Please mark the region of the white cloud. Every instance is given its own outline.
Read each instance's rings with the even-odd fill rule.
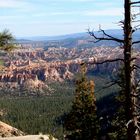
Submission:
[[[83,16],[82,12],[76,11],[78,12],[64,11],[55,11],[57,12],[43,13],[36,13],[31,15],[34,17],[39,17],[52,16],[62,16],[73,15],[77,15],[78,13],[78,15],[82,14]]]
[[[0,0],[0,7],[3,8],[16,8],[21,7],[27,4],[26,2],[17,0]]]
[[[56,0],[49,0],[47,1],[54,2],[90,2],[99,1],[97,0],[58,0],[60,1]]]
[[[73,15],[88,16],[122,16],[123,14],[123,8],[112,8],[108,9],[96,10],[89,10],[83,11],[85,10],[81,11],[63,11],[51,12],[47,14],[45,13],[36,14],[33,16],[39,16],[37,17],[42,16],[48,16],[46,15],[57,16],[69,15]]]
[[[21,18],[21,16],[7,15],[9,16],[0,16],[0,20],[6,20],[4,21],[8,20],[8,22],[10,18],[10,20],[13,19]]]
[[[64,12],[53,12],[49,14],[55,16],[60,15],[71,15],[76,14],[76,12],[66,11]]]
[[[121,8],[108,8],[110,9],[98,10],[86,11],[85,10],[84,15],[89,16],[122,16],[123,14],[123,9]]]
[[[92,2],[96,0],[71,0],[69,1],[81,2],[88,2],[92,1]]]

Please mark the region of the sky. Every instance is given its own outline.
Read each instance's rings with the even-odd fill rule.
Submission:
[[[4,30],[5,29],[9,29],[16,37],[39,36],[49,36],[69,34],[73,33],[86,32],[88,28],[89,29],[98,30],[99,26],[100,26],[104,29],[115,29],[119,28],[118,23],[119,21],[123,19],[123,0],[0,0],[0,31]]]

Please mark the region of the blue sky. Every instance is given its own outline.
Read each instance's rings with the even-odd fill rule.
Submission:
[[[102,28],[107,29],[114,29],[119,28],[117,24],[117,22],[121,20],[123,17],[123,0],[0,0],[0,31],[1,31],[6,28],[10,30],[14,35],[18,37],[25,36],[41,36],[47,35],[45,36],[59,35],[73,33],[81,32],[85,32],[88,28],[97,30],[100,24]]]

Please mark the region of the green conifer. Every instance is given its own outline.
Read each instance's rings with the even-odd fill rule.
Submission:
[[[96,105],[96,100],[94,94],[94,82],[92,81],[88,81],[86,77],[86,68],[84,63],[81,67],[81,74],[80,78],[76,81],[76,87],[74,100],[73,102],[71,111],[68,113],[64,122],[64,128],[71,133],[69,133],[69,139],[82,140],[92,140],[96,139],[97,133],[97,124]]]

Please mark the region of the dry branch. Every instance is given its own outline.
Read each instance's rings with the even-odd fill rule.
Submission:
[[[88,62],[88,64],[102,64],[110,62],[115,62],[120,61],[124,62],[124,59],[118,58],[116,59],[111,59],[100,62]]]
[[[139,41],[136,41],[132,42],[132,45],[140,43],[140,39]]]
[[[100,41],[107,40],[115,41],[119,43],[124,43],[124,40],[120,39],[119,39],[108,34],[103,30],[101,29],[98,31],[103,33],[101,34],[104,36],[100,37],[97,37],[94,32],[95,31],[92,31],[88,30],[88,33],[97,40],[94,42],[96,43]]]
[[[131,2],[130,5],[139,4],[140,4],[140,1],[135,1],[137,2]]]

